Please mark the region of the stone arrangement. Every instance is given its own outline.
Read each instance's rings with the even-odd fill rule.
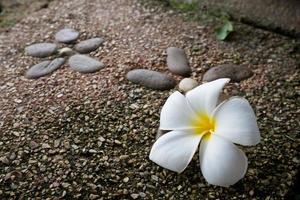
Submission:
[[[26,72],[25,76],[29,79],[36,79],[50,74],[61,67],[66,61],[72,70],[82,73],[92,73],[101,70],[105,66],[102,62],[87,55],[84,55],[96,50],[103,44],[104,40],[98,37],[85,40],[74,45],[80,34],[77,30],[66,28],[57,32],[55,36],[56,43],[39,43],[33,44],[25,48],[25,53],[29,56],[40,58],[54,57],[54,59],[44,61],[33,66]],[[127,73],[126,78],[131,82],[156,90],[166,90],[174,88],[176,86],[176,82],[173,77],[160,72],[143,69],[135,69]],[[203,75],[203,82],[212,81],[219,78],[230,78],[232,82],[239,82],[252,76],[253,72],[245,66],[241,66],[232,64],[224,64],[226,65],[217,66],[210,69]],[[170,47],[166,49],[167,57],[166,62],[168,70],[173,74],[185,77],[190,76],[192,71],[186,54],[184,50],[176,47]],[[199,85],[196,80],[189,78],[183,78],[178,85],[179,90],[185,93]],[[73,43],[74,49],[67,47],[59,48],[60,44],[72,45]]]
[[[150,70],[142,69],[134,69],[136,70],[129,71],[126,76],[128,80],[132,82],[152,89],[161,90],[166,90],[174,88],[176,86],[176,82],[175,79],[170,76],[167,75],[160,72]],[[191,70],[188,61],[188,59],[184,51],[184,50],[175,47],[171,47],[167,49],[167,64],[168,68],[172,73],[176,75],[187,76],[191,73]],[[190,84],[188,83],[184,83],[183,85]],[[190,86],[185,86],[183,87],[187,88]]]
[[[151,89],[162,90],[166,90],[174,88],[176,84],[175,80],[172,77],[162,73],[150,70],[140,69],[135,69],[127,73],[127,79],[132,82],[147,87]],[[252,76],[253,72],[246,66],[241,66],[233,64],[225,64],[217,67],[213,67],[206,72],[203,77],[203,81],[207,82],[215,80],[219,78],[230,78],[232,82],[238,82],[248,78]],[[167,55],[167,61],[166,59],[167,67],[171,73],[181,76],[185,77],[190,76],[192,70],[191,70],[187,56],[184,50],[176,47],[170,47],[166,49]],[[197,81],[191,78],[185,78],[180,81],[178,86],[179,90],[185,93],[199,85],[198,84]]]
[[[75,51],[69,47],[58,48],[63,44],[72,45],[78,38],[80,34],[77,30],[66,28],[57,32],[55,36],[56,43],[37,43],[26,47],[25,50],[26,55],[39,58],[53,57],[53,59],[44,61],[33,66],[25,73],[25,77],[29,79],[36,79],[50,74],[61,67],[66,61],[68,58],[68,63],[71,69],[78,72],[83,73],[92,73],[97,71],[103,68],[104,64],[102,62],[83,54],[87,54],[98,49],[102,45],[104,41],[102,38],[94,38],[85,40],[80,42],[74,46]]]

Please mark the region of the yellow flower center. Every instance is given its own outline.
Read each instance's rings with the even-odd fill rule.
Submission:
[[[202,135],[207,141],[214,132],[216,127],[216,123],[214,119],[208,115],[203,113],[199,114],[198,114],[196,118],[192,120],[192,127],[194,127],[194,131],[196,135],[197,134]]]

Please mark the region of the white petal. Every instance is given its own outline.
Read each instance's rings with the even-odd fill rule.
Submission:
[[[218,106],[214,113],[214,117],[216,124],[215,134],[219,135],[235,143],[243,145],[254,145],[260,142],[260,135],[256,120],[255,114],[249,103],[246,99],[238,97],[234,97],[226,101]]]
[[[159,165],[170,170],[180,173],[185,169],[193,157],[194,154],[198,147],[201,137],[201,136],[189,132],[177,131],[171,131],[164,135],[159,138],[154,144],[151,150],[149,158],[154,162]]]
[[[165,130],[179,130],[190,129],[192,119],[196,118],[194,113],[189,106],[187,101],[184,95],[183,95],[179,92],[174,92],[167,100],[162,109],[160,116],[160,129]]]
[[[231,80],[227,78],[222,78],[211,82],[205,83],[188,92],[187,91],[186,97],[192,108],[198,113],[202,113],[210,115],[213,111],[217,105],[219,96],[222,90],[226,83],[227,83]]]
[[[234,184],[242,178],[243,178],[246,172],[248,164],[247,158],[243,152],[239,149],[231,142],[219,136],[212,134],[209,139],[202,139],[200,146],[200,160],[201,170],[204,177],[208,183],[215,185],[227,187]]]

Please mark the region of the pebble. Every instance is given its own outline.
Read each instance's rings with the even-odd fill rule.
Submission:
[[[155,180],[153,181],[158,181],[160,179],[155,175],[151,175],[151,179]]]
[[[146,196],[147,195],[143,192],[140,192],[139,195],[140,197],[145,198]]]
[[[58,50],[58,54],[61,56],[71,56],[75,54],[76,54],[76,52],[70,48],[69,47],[65,47],[63,48]]]
[[[252,75],[253,77],[253,72],[246,66],[241,65],[243,66],[232,64],[226,64],[218,66],[209,69],[204,75],[203,77],[203,81],[212,81],[221,78],[230,78],[231,80],[231,82],[239,82],[246,79],[251,77]]]
[[[9,161],[7,157],[6,156],[2,156],[1,158],[0,156],[0,162],[4,163],[5,164],[9,164]]]
[[[183,76],[188,76],[191,72],[191,68],[190,68],[188,60],[184,50],[176,47],[169,47],[167,50],[167,65],[170,71],[175,74]]]
[[[189,78],[185,78],[181,80],[179,84],[179,89],[184,92],[186,93],[187,92],[191,90],[197,86],[198,84],[196,80]]]
[[[292,160],[293,162],[299,164],[300,163],[300,159],[296,157],[295,156]]]
[[[252,190],[249,192],[250,196],[253,196],[254,195],[254,191]]]
[[[165,90],[174,88],[176,84],[175,80],[171,77],[165,74],[158,72],[150,70],[142,69],[138,69],[130,71],[129,71],[126,76],[128,80],[134,83],[139,84],[146,87],[153,89],[160,90]]]
[[[99,195],[91,194],[90,193],[89,198],[92,200],[99,198]]]
[[[139,194],[136,194],[134,193],[130,195],[132,198],[133,199],[137,199],[139,196]]]
[[[55,54],[58,48],[59,47],[55,44],[51,43],[38,43],[29,46],[25,48],[25,53],[29,56],[37,57],[39,58],[43,58]]]
[[[75,50],[80,53],[89,53],[97,49],[104,41],[102,38],[94,38],[90,39],[82,41],[75,46]]]
[[[104,66],[104,64],[103,63],[88,56],[84,55],[77,54],[75,55],[74,55],[69,58],[69,64],[72,69],[79,72],[84,73],[90,73],[95,72],[103,68]]]
[[[35,141],[30,141],[29,145],[31,149],[35,149],[36,148],[39,146]]]
[[[126,176],[123,180],[124,183],[127,183],[129,180],[128,176],[127,178]]]
[[[28,70],[25,75],[26,78],[31,79],[36,79],[49,74],[51,73],[60,67],[64,64],[65,60],[64,58],[57,58],[52,61],[44,61],[40,63],[35,65]]]
[[[52,147],[48,144],[46,143],[43,143],[42,146],[43,149],[48,149]]]
[[[79,32],[76,31],[76,30],[68,28],[64,28],[66,29],[63,29],[56,33],[55,38],[56,41],[63,43],[71,43],[75,41],[79,36]]]

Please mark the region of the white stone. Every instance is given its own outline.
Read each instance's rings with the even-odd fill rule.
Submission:
[[[76,54],[76,52],[70,48],[69,47],[65,47],[63,48],[58,50],[58,54],[61,56],[70,56]]]
[[[187,92],[191,90],[197,86],[198,84],[196,80],[189,78],[185,78],[181,80],[179,84],[179,89],[184,92],[186,93]]]

